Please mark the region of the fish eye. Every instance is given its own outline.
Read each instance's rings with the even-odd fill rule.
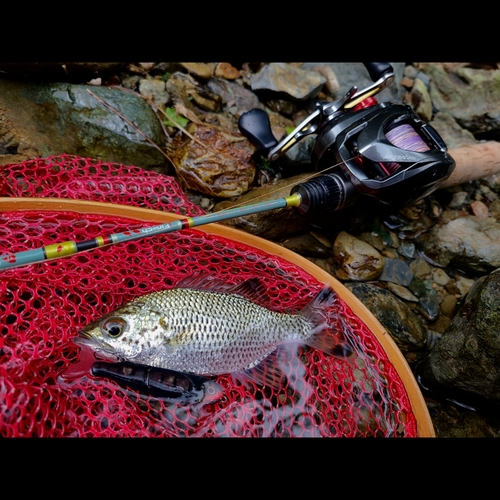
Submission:
[[[103,322],[101,326],[101,330],[109,336],[113,338],[117,338],[125,331],[126,323],[123,319],[114,317],[113,318],[109,318]]]

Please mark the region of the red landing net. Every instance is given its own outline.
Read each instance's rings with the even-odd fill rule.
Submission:
[[[404,384],[374,335],[340,298],[328,311],[331,327],[329,334],[348,338],[355,352],[348,358],[328,356],[315,349],[299,346],[283,351],[276,359],[284,374],[284,385],[278,390],[250,383],[247,387],[225,375],[216,378],[222,392],[215,398],[187,404],[146,395],[121,387],[111,380],[95,378],[88,372],[72,380],[63,379],[60,374],[79,361],[82,349],[71,341],[82,326],[140,295],[175,286],[186,277],[197,273],[210,274],[230,283],[238,283],[247,278],[258,277],[268,285],[267,293],[259,303],[273,310],[296,312],[306,305],[323,285],[299,267],[287,261],[236,241],[190,229],[99,249],[62,259],[4,271],[0,275],[0,437],[96,436],[103,437],[153,436],[170,437],[195,436],[268,436],[413,437],[417,436],[417,425]],[[199,215],[203,211],[187,200],[173,178],[135,168],[64,155],[5,166],[0,171],[0,195],[5,196],[61,197],[113,202],[189,215]],[[156,224],[100,215],[89,215],[66,212],[13,211],[0,213],[0,253],[21,251],[68,239],[80,241],[98,236]]]

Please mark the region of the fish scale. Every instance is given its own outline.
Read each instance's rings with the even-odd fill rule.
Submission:
[[[317,343],[316,334],[327,326],[322,308],[334,299],[334,292],[327,287],[321,292],[298,314],[290,314],[272,311],[239,294],[248,283],[244,283],[232,288],[239,293],[222,292],[183,287],[154,292],[136,299],[84,328],[75,342],[86,345],[122,360],[198,375],[216,375],[230,373],[243,373],[257,366],[283,343],[291,341],[301,341],[310,345]],[[253,284],[254,292],[262,291],[262,286]]]

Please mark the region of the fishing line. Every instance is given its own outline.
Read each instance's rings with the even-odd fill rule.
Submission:
[[[430,148],[410,124],[398,125],[392,128],[390,128],[392,124],[390,124],[388,129],[385,133],[387,139],[395,146],[407,151],[423,152],[431,150]],[[387,176],[395,172],[401,168],[400,164],[396,162],[387,162],[389,163],[380,164],[382,168],[387,169]]]

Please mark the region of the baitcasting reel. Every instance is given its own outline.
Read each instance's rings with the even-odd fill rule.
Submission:
[[[449,177],[455,167],[454,159],[448,154],[445,143],[433,127],[421,121],[409,106],[390,103],[378,103],[372,96],[385,88],[394,81],[393,67],[387,63],[364,63],[374,83],[360,92],[354,86],[340,99],[331,103],[317,103],[317,109],[279,143],[273,136],[268,115],[262,110],[257,108],[240,115],[239,130],[256,148],[259,153],[270,161],[275,161],[302,138],[311,134],[318,134],[311,155],[311,161],[317,171],[334,170],[329,173],[316,176],[309,181],[297,185],[291,190],[301,195],[301,203],[298,209],[303,214],[320,210],[337,210],[354,204],[360,194],[372,196],[385,203],[403,206],[423,198],[438,188],[441,183]]]

